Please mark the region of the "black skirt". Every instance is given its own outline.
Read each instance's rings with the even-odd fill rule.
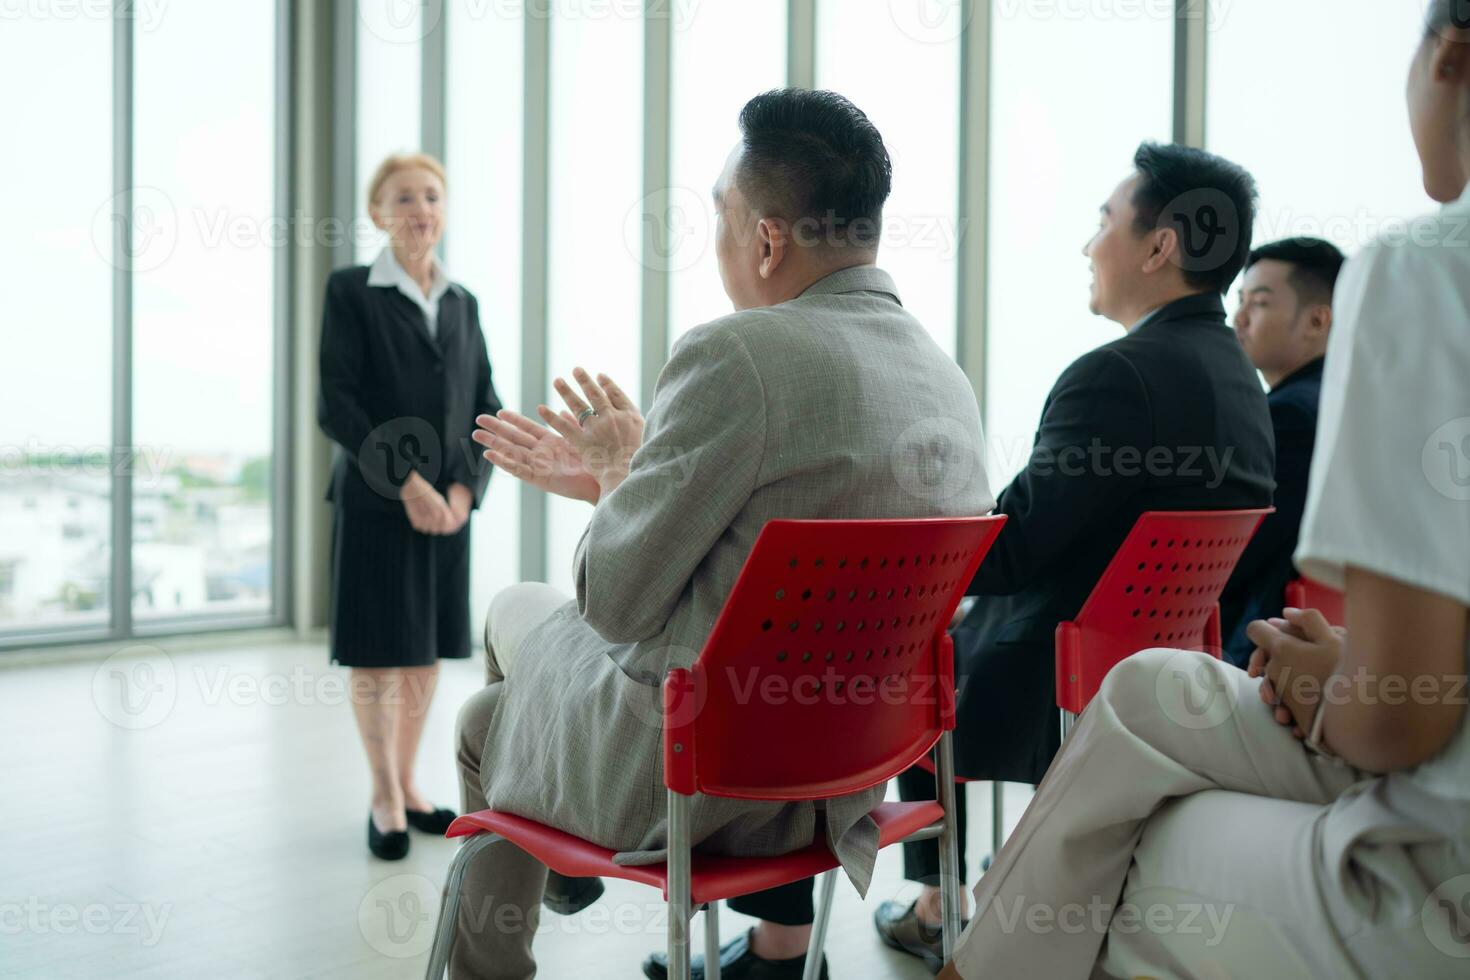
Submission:
[[[378,668],[430,666],[440,658],[465,658],[470,655],[469,560],[470,523],[452,536],[425,535],[413,530],[404,513],[349,511],[340,506],[334,508],[331,583],[330,636],[331,661],[345,666]]]

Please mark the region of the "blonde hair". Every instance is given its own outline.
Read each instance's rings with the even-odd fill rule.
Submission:
[[[435,157],[427,153],[418,153],[392,154],[383,160],[376,169],[369,184],[367,201],[370,208],[377,204],[386,183],[395,174],[403,170],[421,168],[435,175],[447,191],[447,176],[443,164]]]

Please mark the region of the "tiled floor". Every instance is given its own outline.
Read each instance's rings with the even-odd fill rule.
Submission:
[[[200,977],[217,978],[421,978],[439,893],[455,844],[415,834],[411,857],[395,865],[372,860],[363,841],[369,781],[347,700],[346,672],[328,666],[323,646],[283,644],[168,653],[146,648],[108,660],[0,668],[0,976],[62,978]],[[639,977],[642,956],[663,943],[664,918],[656,892],[611,881],[603,902],[574,918],[545,915],[536,948],[542,977]],[[896,849],[880,856],[877,877],[866,904],[841,881],[827,948],[834,980],[927,977],[920,963],[883,948],[870,927],[871,908],[885,898],[908,894]],[[483,677],[478,662],[449,662],[428,722],[421,759],[422,784],[446,805],[455,805],[452,736],[456,708]],[[988,786],[973,786],[971,841],[989,841]],[[1011,786],[1007,817],[1018,818],[1030,788]],[[749,923],[726,910],[721,931],[728,938]]]

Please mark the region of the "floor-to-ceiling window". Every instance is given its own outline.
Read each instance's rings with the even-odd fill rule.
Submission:
[[[422,39],[432,26],[425,16],[438,9],[434,5],[383,0],[366,0],[357,4],[356,29],[355,186],[353,190],[356,217],[353,238],[357,260],[369,264],[386,242],[386,237],[372,228],[366,197],[370,181],[380,162],[390,154],[421,150],[422,64]]]
[[[575,366],[609,374],[628,393],[640,389],[640,334],[641,252],[625,228],[642,206],[643,90],[643,18],[632,5],[561,5],[551,27],[550,205],[549,212],[548,378],[570,378]],[[570,590],[575,546],[592,512],[587,504],[553,496],[549,506],[548,582]],[[552,391],[548,403],[559,410],[566,406]]]
[[[960,8],[959,2],[915,4],[906,0],[828,0],[817,5],[817,85],[844,94],[869,116],[883,137],[893,163],[893,191],[885,207],[879,264],[893,275],[903,302],[948,354],[956,352],[956,275],[961,228],[958,217],[960,34],[958,18],[944,8]]]
[[[672,34],[671,187],[668,220],[660,226],[654,241],[657,251],[648,258],[668,270],[670,295],[669,337],[671,344],[690,329],[733,311],[720,280],[714,245],[715,223],[711,191],[739,137],[738,116],[743,105],[757,94],[786,84],[786,0],[745,0],[739,4],[707,3],[691,6],[687,16],[674,20]]]
[[[0,181],[9,191],[6,212],[10,233],[0,236],[0,268],[7,269],[6,311],[0,322],[4,353],[0,358],[0,631],[53,628],[68,625],[105,625],[108,616],[111,545],[110,488],[115,457],[111,445],[112,138],[110,101],[112,30],[110,18],[7,20],[0,31],[0,91],[6,92],[6,129],[13,139],[0,159]]]
[[[1170,7],[1158,4],[1082,5],[1017,3],[995,0],[992,6],[992,55],[989,263],[985,405],[992,480],[999,487],[1026,464],[1045,397],[1062,370],[1083,352],[1122,335],[1120,327],[1088,313],[1090,271],[1081,250],[1097,228],[1099,206],[1131,171],[1134,152],[1141,140],[1170,140],[1173,116],[1174,20]]]
[[[522,269],[524,20],[519,10],[502,10],[470,0],[458,0],[447,8],[447,166],[449,175],[446,259],[451,276],[476,295],[497,393],[508,408],[521,407],[521,283]],[[489,490],[472,525],[472,614],[480,622],[494,592],[519,580],[520,491],[518,482],[504,474],[492,474]]]
[[[223,5],[196,2],[170,5],[156,29],[136,32],[134,215],[152,207],[175,228],[164,253],[142,252],[133,270],[133,430],[135,443],[148,451],[133,479],[132,602],[135,618],[207,611],[258,611],[270,608],[272,536],[271,520],[273,301],[273,208],[275,14],[272,3]],[[181,85],[180,79],[208,77],[208,85]]]
[[[6,298],[0,380],[0,646],[43,637],[123,637],[138,632],[278,621],[280,505],[274,493],[279,380],[275,371],[279,255],[287,233],[278,215],[279,9],[277,2],[230,5],[194,3],[34,6],[25,17],[6,17],[0,36],[0,83],[7,93],[7,130],[16,138],[0,169],[10,193],[11,234],[0,245],[0,265],[16,274]]]
[[[1207,138],[1209,148],[1246,166],[1258,180],[1262,203],[1255,229],[1256,243],[1303,235],[1326,238],[1350,252],[1433,207],[1422,188],[1419,166],[1409,129],[1404,93],[1409,65],[1424,30],[1425,0],[1232,0],[1217,7],[1209,36]]]

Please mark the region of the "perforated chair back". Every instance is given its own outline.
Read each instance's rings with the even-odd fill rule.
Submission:
[[[933,747],[943,731],[953,728],[953,652],[947,629],[952,614],[1006,518],[860,521],[771,521],[764,527],[692,671],[674,671],[665,686],[665,780],[675,792],[767,800],[821,799],[856,792],[892,778]]]
[[[1334,626],[1346,626],[1344,593],[1310,579],[1302,577],[1288,583],[1285,594],[1285,605],[1294,608],[1319,610],[1327,621]]]
[[[1074,621],[1059,624],[1056,636],[1057,705],[1067,712],[1080,715],[1114,665],[1141,650],[1159,646],[1204,651],[1219,659],[1221,651],[1218,599],[1239,558],[1264,517],[1270,509],[1202,512],[1149,512],[1142,515],[1103,574]]]

